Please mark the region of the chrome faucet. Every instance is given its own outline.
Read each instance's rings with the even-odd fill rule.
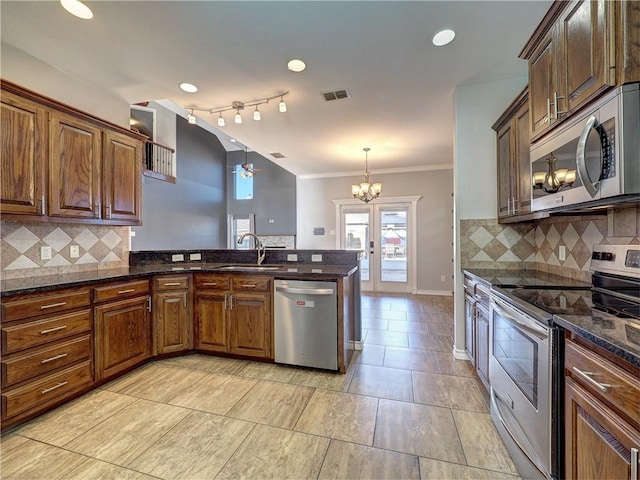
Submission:
[[[257,265],[261,265],[265,258],[266,254],[266,250],[258,236],[250,232],[248,232],[241,235],[238,239],[237,243],[242,244],[246,236],[251,236],[255,240],[258,257],[257,260]]]

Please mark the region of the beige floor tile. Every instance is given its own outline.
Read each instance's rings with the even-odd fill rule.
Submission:
[[[453,409],[453,413],[468,465],[481,468],[517,475],[518,473],[505,446],[500,437],[489,415]]]
[[[362,329],[366,329],[387,330],[388,328],[389,320],[370,316],[365,316],[363,313],[362,320]]]
[[[422,334],[408,333],[409,341],[409,347],[412,348],[446,352],[451,352],[453,347],[452,341],[450,337],[427,334]]]
[[[454,327],[452,322],[450,323],[429,323],[425,324],[427,329],[427,333],[432,335],[447,336],[452,338],[454,334]]]
[[[214,478],[251,431],[256,424],[201,412],[193,412],[184,419],[128,466],[131,468],[158,477],[166,479],[183,479]]]
[[[332,439],[320,473],[318,478],[326,480],[335,479],[355,480],[360,479],[420,479],[420,474],[418,457],[411,455],[379,449],[372,447],[343,442]]]
[[[369,330],[365,339],[365,343],[378,345],[398,347],[409,347],[408,338],[408,334],[403,332],[394,332],[375,330]]]
[[[384,366],[386,367],[420,371],[424,372],[439,373],[438,365],[433,351],[418,349],[411,349],[390,347],[386,347],[384,359]]]
[[[341,374],[337,372],[328,372],[312,370],[298,370],[288,383],[316,388],[320,388],[328,390],[343,391],[347,391],[352,380],[356,363],[349,364],[346,374]]]
[[[427,334],[427,327],[424,322],[406,321],[401,321],[389,320],[388,331],[392,331],[409,333],[418,333]]]
[[[0,439],[0,458],[6,453],[15,448],[29,439],[13,432],[3,435]]]
[[[161,361],[162,364],[169,365],[181,366],[187,368],[192,368],[199,362],[206,357],[205,355],[195,354],[189,354],[191,355],[179,356],[165,359]]]
[[[374,310],[369,311],[372,312],[368,315],[370,318],[377,319],[393,321],[407,321],[407,316],[406,312],[402,311],[390,310]]]
[[[264,380],[282,382],[286,383],[289,382],[298,370],[296,368],[266,363],[250,362],[238,374],[242,376]]]
[[[430,323],[444,323],[447,321],[443,316],[436,312],[429,311],[424,313],[420,312],[407,312],[407,320],[409,321],[428,322],[427,329]]]
[[[137,371],[108,385],[106,390],[148,400],[166,403],[169,400],[189,386],[201,380],[206,376],[206,372],[181,367],[162,364],[155,364],[138,372]]]
[[[204,375],[197,381],[185,387],[177,394],[175,392],[173,397],[168,399],[167,403],[178,406],[223,415],[236,405],[257,382],[257,380],[248,378],[212,373],[198,372]]]
[[[61,479],[74,469],[86,461],[86,457],[54,446],[31,440],[28,440],[7,452],[3,452],[0,464],[1,479],[6,480],[12,480],[17,479],[32,480],[45,479],[50,480]]]
[[[518,480],[519,476],[514,476],[494,471],[445,462],[420,457],[420,468],[421,478],[425,480],[429,479],[446,480]]]
[[[262,425],[257,425],[215,479],[315,479],[318,475],[329,443],[328,439]]]
[[[199,359],[193,364],[191,368],[208,371],[209,372],[228,374],[237,374],[249,363],[248,361],[228,358],[203,355],[199,355]]]
[[[385,353],[385,346],[369,344],[364,344],[362,350],[358,352],[355,356],[355,362],[364,364],[382,366],[384,361]]]
[[[356,369],[348,391],[352,393],[406,401],[410,402],[413,401],[413,393],[411,371],[360,364]]]
[[[18,434],[56,446],[63,446],[135,401],[133,397],[102,390],[95,390],[36,419],[17,429]]]
[[[479,390],[477,384],[473,378],[459,377],[448,375],[443,375],[420,372],[413,372],[413,387],[415,402],[424,404],[440,406],[484,413],[489,413],[486,404]]]
[[[308,402],[314,390],[308,387],[259,380],[253,388],[228,412],[228,416],[253,422],[291,429],[295,424]]]
[[[67,480],[154,480],[155,478],[139,472],[88,457],[86,461],[69,473],[64,479]]]
[[[476,377],[475,369],[469,361],[455,359],[451,351],[447,352],[433,352],[438,363],[438,365],[441,374],[471,377]]]
[[[143,400],[136,401],[87,432],[66,445],[66,449],[122,466],[126,466],[190,413],[191,410]]]
[[[377,416],[375,437],[373,446],[405,453],[459,463],[466,463],[461,443],[458,437],[454,420],[450,409],[438,407],[381,399]]]
[[[378,401],[378,398],[317,389],[313,395],[296,425],[294,430],[366,445],[372,445]]]

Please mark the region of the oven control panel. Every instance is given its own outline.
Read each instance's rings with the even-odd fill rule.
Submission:
[[[640,245],[594,245],[591,257],[590,270],[594,272],[600,272],[631,276],[636,278],[640,278]]]

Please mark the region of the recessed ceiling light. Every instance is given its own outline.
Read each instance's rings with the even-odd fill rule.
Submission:
[[[297,59],[293,59],[288,62],[287,66],[290,71],[297,72],[301,72],[305,70],[306,69],[306,65],[304,61]]]
[[[93,14],[90,8],[78,0],[60,0],[61,5],[71,14],[82,19],[93,19]]]
[[[448,29],[446,29],[441,31],[434,35],[432,41],[435,46],[443,46],[448,44],[454,40],[455,36],[455,31]]]
[[[230,142],[235,143],[237,140],[233,138],[232,139],[231,137]]]
[[[198,88],[194,85],[190,83],[186,82],[184,82],[180,84],[180,88],[184,91],[190,93],[194,93],[198,91]]]

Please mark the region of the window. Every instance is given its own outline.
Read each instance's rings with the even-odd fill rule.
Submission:
[[[247,172],[247,169],[243,168],[243,164],[236,164],[234,169],[235,175],[235,199],[238,200],[253,199],[253,164],[244,164],[248,169],[250,173]]]

